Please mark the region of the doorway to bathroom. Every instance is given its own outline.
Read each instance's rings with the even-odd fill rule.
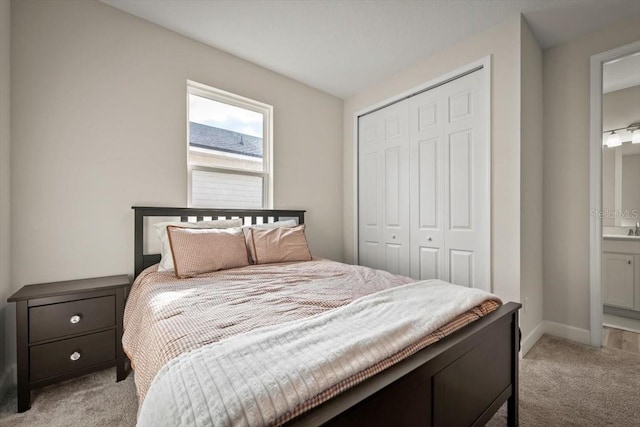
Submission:
[[[640,353],[640,41],[592,57],[591,118],[591,333],[591,344],[595,346],[603,345]]]

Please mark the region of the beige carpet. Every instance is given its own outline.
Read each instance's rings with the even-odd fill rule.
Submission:
[[[618,426],[623,427],[640,425],[640,355],[612,348],[597,349],[550,336],[544,336],[521,361],[520,380],[520,426]],[[506,412],[504,406],[488,425],[492,427],[506,425]]]
[[[606,348],[598,350],[556,338],[545,336],[534,347],[521,362],[521,382],[520,425],[525,426],[640,426],[640,355],[616,349]],[[22,414],[16,414],[15,389],[0,403],[0,426],[66,427],[81,426],[135,426],[137,403],[132,373],[124,382],[115,383],[115,371],[111,369],[40,390],[33,393],[32,409]],[[506,412],[504,406],[488,425],[492,427],[506,425]]]
[[[137,410],[137,400],[132,372],[124,381],[116,383],[116,375],[115,368],[113,368],[75,379],[69,380],[59,384],[46,387],[32,392],[32,404],[31,409],[21,414],[16,413],[17,407],[16,388],[12,389],[0,405],[0,426],[31,427],[72,427],[135,426]]]

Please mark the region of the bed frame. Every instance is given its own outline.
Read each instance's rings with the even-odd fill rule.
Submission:
[[[507,402],[507,426],[518,426],[519,378],[519,359],[520,341],[518,311],[522,304],[508,302],[489,314],[388,368],[322,404],[289,421],[286,426],[448,426],[484,426],[505,402]],[[143,254],[144,217],[179,217],[183,222],[194,216],[199,221],[205,217],[222,218],[251,218],[252,223],[276,221],[282,219],[296,218],[300,224],[304,223],[304,210],[234,210],[224,209],[133,207],[135,211],[135,272],[136,276],[145,268],[160,261],[160,254]]]

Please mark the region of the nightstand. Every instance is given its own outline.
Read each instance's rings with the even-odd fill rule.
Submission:
[[[18,395],[18,413],[30,409],[30,393],[33,389],[113,366],[117,367],[117,382],[126,378],[125,357],[122,346],[123,322],[125,291],[130,283],[126,275],[28,285],[23,287],[7,300],[16,303],[17,359]]]

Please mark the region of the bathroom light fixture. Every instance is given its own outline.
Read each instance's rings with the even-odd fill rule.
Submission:
[[[625,127],[607,130],[603,132],[603,136],[609,134],[606,138],[603,138],[603,145],[606,147],[615,147],[619,146],[624,142],[630,142],[634,144],[640,143],[640,121],[636,121]],[[621,135],[616,132],[620,132],[621,130],[623,134],[623,137],[619,136]]]
[[[611,148],[616,147],[621,145],[621,139],[619,135],[614,131],[611,131],[611,133],[608,137],[606,143],[607,146]]]

